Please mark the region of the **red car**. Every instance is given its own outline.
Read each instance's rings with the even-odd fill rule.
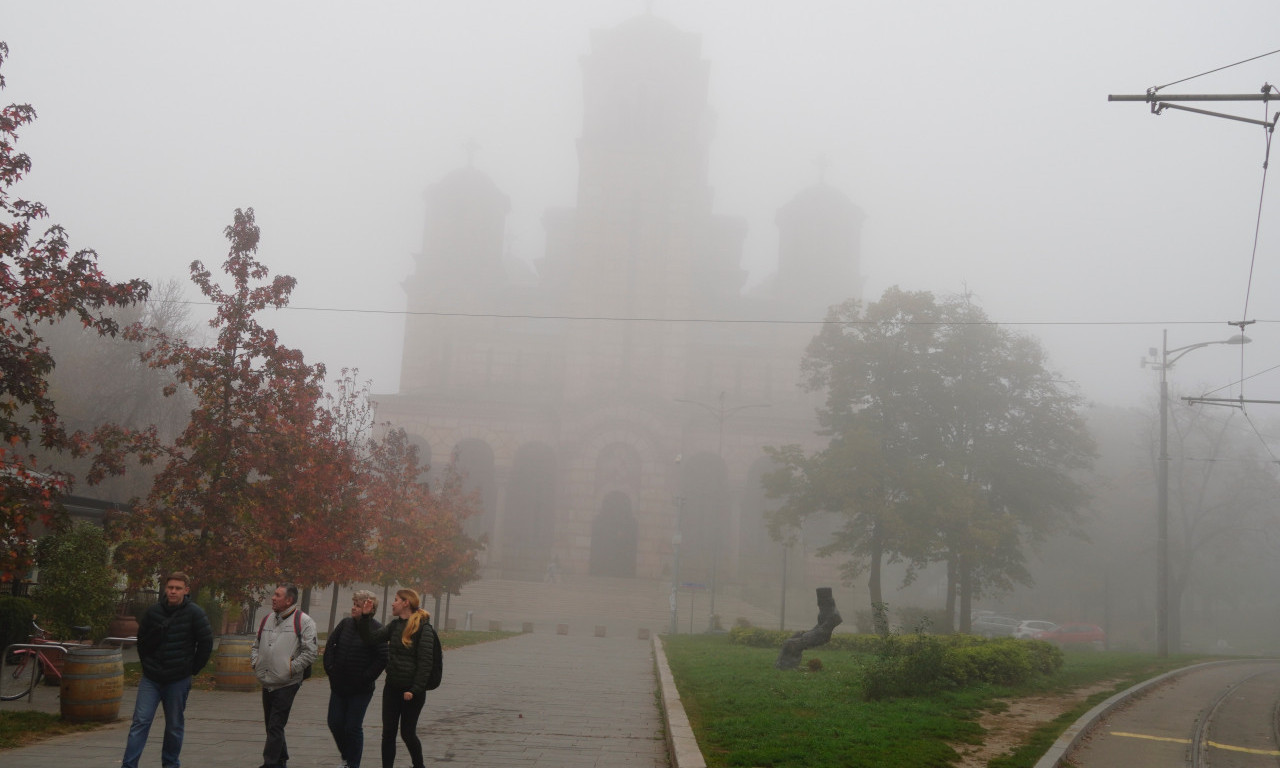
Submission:
[[[1079,623],[1064,623],[1055,629],[1038,632],[1033,635],[1034,639],[1044,640],[1060,646],[1088,645],[1097,650],[1102,650],[1105,645],[1105,631],[1096,625]]]

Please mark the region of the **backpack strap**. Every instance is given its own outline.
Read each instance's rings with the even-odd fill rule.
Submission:
[[[300,620],[301,610],[297,608],[294,612],[294,622],[295,634],[300,642],[301,628],[301,624]]]

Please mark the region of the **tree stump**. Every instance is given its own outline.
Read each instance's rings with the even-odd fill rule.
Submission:
[[[831,588],[816,588],[819,611],[817,623],[813,629],[802,632],[797,632],[784,642],[775,664],[776,669],[785,670],[799,668],[803,650],[820,646],[829,642],[832,632],[843,620],[836,608]]]

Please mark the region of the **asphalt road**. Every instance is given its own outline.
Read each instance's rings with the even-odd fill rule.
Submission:
[[[1161,768],[1197,765],[1192,758],[1201,757],[1212,768],[1275,766],[1280,762],[1280,745],[1276,744],[1277,706],[1280,702],[1280,659],[1207,665],[1189,670],[1142,691],[1100,718],[1067,755],[1069,763],[1080,768]],[[1207,721],[1208,729],[1200,728]]]

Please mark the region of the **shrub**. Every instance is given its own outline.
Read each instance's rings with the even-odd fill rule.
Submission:
[[[1062,652],[1050,644],[1042,641],[1031,641],[1002,638],[979,643],[958,645],[948,650],[945,657],[944,675],[960,686],[983,683],[1006,686],[1023,684],[1038,676],[1053,674],[1061,668],[1064,662]]]
[[[25,597],[0,597],[0,650],[11,644],[25,642],[29,639],[32,629],[31,625],[32,617],[35,612],[34,602],[30,599]]]
[[[1040,640],[1027,640],[1023,641],[1026,648],[1032,669],[1035,674],[1042,675],[1050,675],[1060,671],[1065,662],[1064,654],[1061,649],[1049,642]]]
[[[198,599],[194,601],[206,612],[215,636],[221,634],[225,615],[225,602],[219,597],[211,594],[206,590],[202,590]]]
[[[944,641],[939,637],[918,633],[908,638],[893,634],[878,638],[881,652],[863,669],[863,695],[865,699],[875,701],[893,697],[927,694],[952,684],[944,673],[946,650]]]
[[[783,642],[795,633],[784,630],[771,630],[754,627],[734,626],[729,632],[730,642],[751,647],[770,648],[781,648]]]
[[[73,638],[71,627],[79,625],[91,626],[94,638],[103,636],[115,611],[118,595],[115,587],[116,575],[110,565],[110,549],[102,529],[90,523],[77,522],[65,530],[47,535],[37,542],[36,552],[39,580],[33,595],[42,626],[59,639]]]

